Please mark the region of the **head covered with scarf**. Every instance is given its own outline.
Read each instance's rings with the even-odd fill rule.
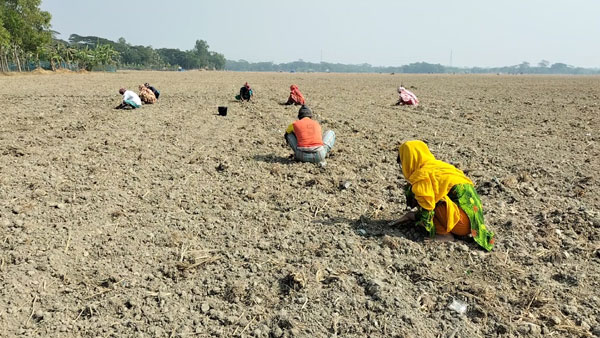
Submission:
[[[406,104],[414,105],[418,105],[419,101],[415,94],[408,90],[404,87],[403,86],[399,86],[398,88],[398,92],[400,96],[401,101],[405,103]]]
[[[304,104],[305,103],[305,99],[303,95],[299,90],[298,86],[294,84],[293,83],[290,87],[290,97],[296,102],[300,104]]]
[[[458,206],[447,196],[452,187],[458,184],[468,184],[473,185],[472,181],[464,175],[462,171],[447,163],[436,159],[430,151],[427,145],[423,142],[418,140],[404,142],[399,148],[399,156],[401,163],[403,175],[409,182],[412,186],[412,190],[418,203],[423,209],[430,210],[435,209],[436,203],[442,201],[446,203],[447,209],[447,231],[451,231],[458,221],[460,216]]]

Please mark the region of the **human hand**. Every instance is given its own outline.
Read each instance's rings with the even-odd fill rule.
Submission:
[[[394,226],[408,223],[414,221],[416,218],[415,212],[411,211],[410,211],[397,220],[388,223],[388,226]]]

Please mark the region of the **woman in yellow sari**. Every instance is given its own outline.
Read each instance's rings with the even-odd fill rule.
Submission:
[[[416,140],[403,143],[399,148],[399,161],[402,167],[402,173],[409,183],[406,192],[408,206],[419,208],[416,213],[410,211],[394,224],[415,220],[417,225],[423,225],[431,237],[438,236],[452,237],[452,235],[465,236],[471,234],[475,241],[488,251],[492,250],[494,243],[494,234],[486,229],[481,202],[471,180],[465,176],[462,171],[447,163],[437,160],[424,142]]]

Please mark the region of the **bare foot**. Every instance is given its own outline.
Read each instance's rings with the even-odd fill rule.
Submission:
[[[438,234],[434,237],[435,241],[442,242],[454,242],[455,240],[454,236],[451,234],[449,234],[441,235]]]

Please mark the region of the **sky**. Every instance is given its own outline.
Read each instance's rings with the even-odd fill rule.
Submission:
[[[526,61],[535,66],[542,60],[589,68],[600,68],[600,0],[511,0],[497,1],[475,0],[369,0],[315,0],[293,1],[271,0],[204,0],[146,0],[140,1],[118,0],[42,0],[41,8],[52,14],[52,29],[60,33],[60,38],[67,39],[70,34],[99,36],[115,41],[123,36],[129,44],[165,48],[192,49],[197,39],[207,40],[211,51],[222,53],[227,59],[254,62],[269,61],[279,63],[298,61],[356,64],[366,63],[376,66],[399,66],[415,62],[424,62],[462,67],[490,67],[516,65]]]

